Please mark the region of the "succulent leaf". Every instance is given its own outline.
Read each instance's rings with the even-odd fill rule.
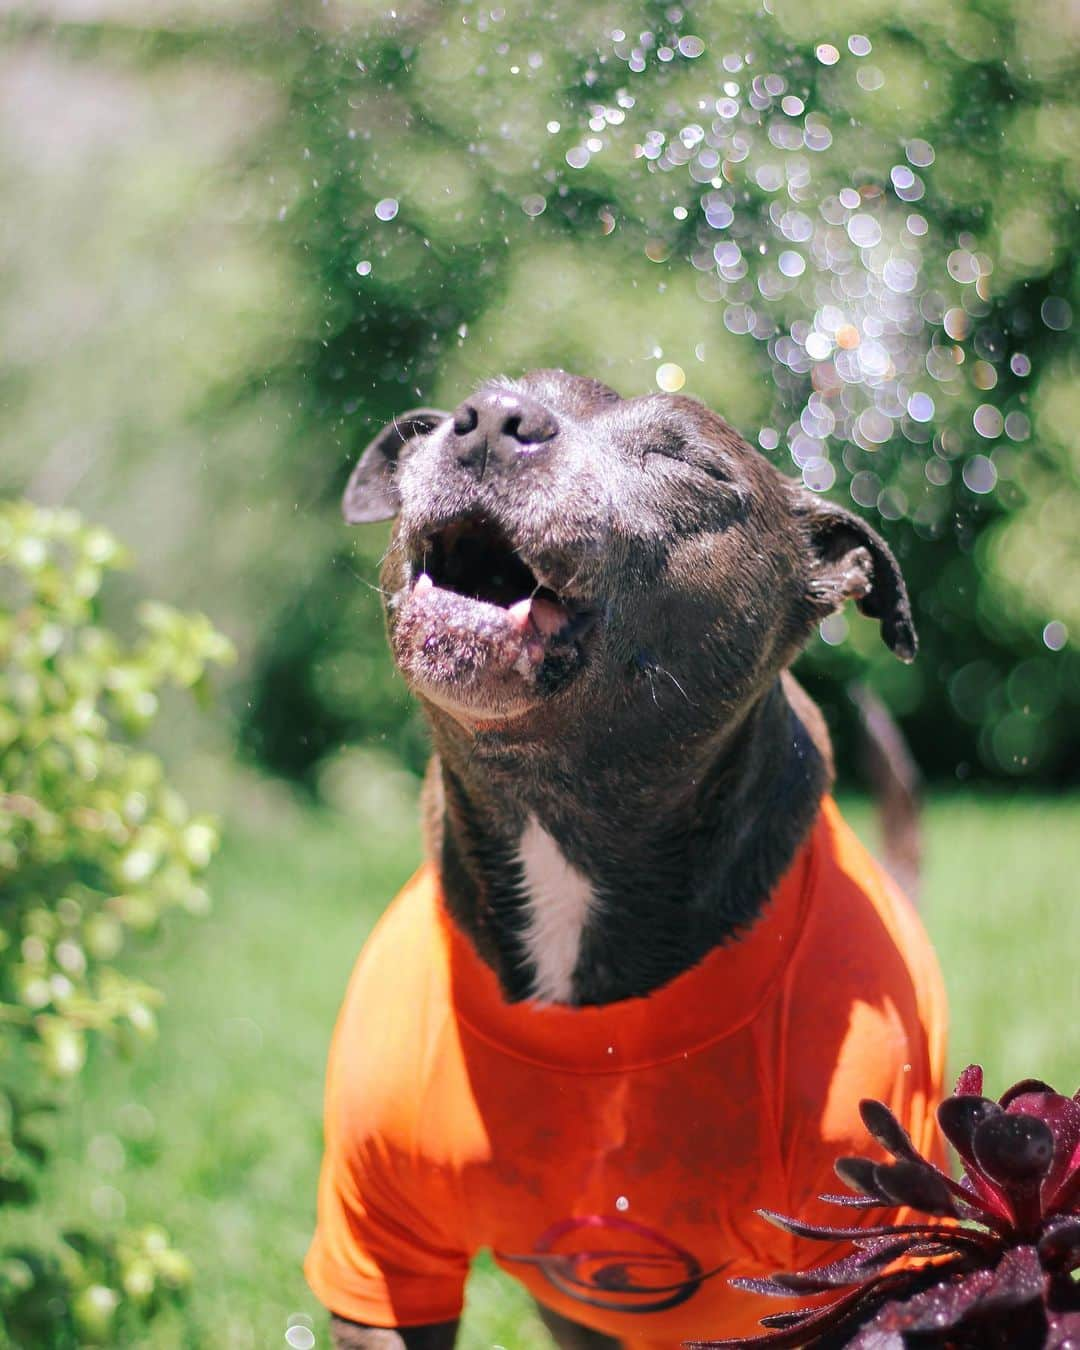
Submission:
[[[1016,1103],[1018,1098],[1029,1095],[1058,1095],[1054,1089],[1042,1080],[1031,1078],[1018,1081],[1003,1093],[998,1102],[1003,1109],[1008,1109]],[[1019,1110],[1029,1109],[1021,1104]]]
[[[1080,1268],[1080,1216],[1052,1221],[1039,1239],[1038,1248],[1040,1256],[1048,1264],[1059,1265],[1064,1269]]]
[[[878,1204],[890,1202],[888,1196],[881,1188],[876,1175],[878,1165],[870,1159],[844,1156],[835,1161],[834,1170],[839,1179],[866,1198],[872,1199]]]
[[[957,1211],[945,1178],[925,1161],[902,1160],[890,1165],[883,1164],[875,1166],[875,1177],[881,1190],[891,1203],[907,1206],[931,1215],[957,1217]]]
[[[867,1130],[894,1158],[924,1163],[907,1133],[893,1114],[883,1103],[870,1099],[864,1099],[859,1106],[860,1115]]]
[[[982,1095],[983,1077],[978,1065],[961,1073],[955,1094],[938,1111],[939,1126],[964,1163],[965,1174],[958,1184],[917,1153],[909,1137],[887,1106],[870,1100],[859,1104],[868,1131],[895,1161],[842,1156],[834,1165],[838,1176],[858,1194],[820,1197],[829,1203],[860,1209],[903,1207],[928,1215],[923,1221],[845,1227],[811,1224],[763,1209],[758,1214],[795,1237],[832,1243],[851,1241],[853,1252],[808,1270],[733,1282],[745,1290],[782,1297],[835,1294],[833,1300],[761,1318],[763,1334],[741,1339],[690,1343],[700,1350],[762,1345],[778,1350],[815,1347],[819,1350],[899,1350],[916,1345],[958,1350],[1080,1350],[1080,1092],[1070,1100],[1035,1078],[1016,1083],[997,1103]]]
[[[954,1096],[963,1096],[972,1095],[981,1096],[983,1092],[984,1078],[982,1068],[979,1064],[973,1064],[966,1067],[959,1076],[954,1091]]]
[[[1054,1137],[1049,1127],[1037,1117],[1021,1114],[1003,1114],[985,1119],[976,1129],[972,1141],[976,1160],[982,1170],[993,1180],[1004,1186],[1032,1183],[1046,1175],[1052,1163],[1054,1154]]]
[[[1048,1331],[1043,1350],[1080,1350],[1080,1311],[1056,1313],[1052,1312],[1048,1315]]]

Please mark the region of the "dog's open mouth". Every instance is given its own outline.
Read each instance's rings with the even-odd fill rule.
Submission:
[[[584,662],[586,640],[598,617],[597,607],[584,604],[555,589],[530,566],[505,530],[485,516],[469,516],[454,521],[427,536],[413,558],[409,589],[397,603],[393,631],[395,653],[407,676],[470,704],[504,703],[515,685],[519,694],[525,685],[537,694],[548,695],[562,687]]]

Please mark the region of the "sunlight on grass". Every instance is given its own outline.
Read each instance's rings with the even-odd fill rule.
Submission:
[[[161,1216],[199,1270],[188,1308],[162,1318],[144,1345],[255,1350],[282,1345],[289,1316],[310,1316],[320,1346],[326,1346],[325,1317],[303,1282],[300,1265],[313,1224],[323,1065],[330,1031],[352,962],[375,915],[411,871],[419,849],[411,809],[366,822],[282,804],[232,827],[213,877],[216,910],[206,922],[173,921],[139,959],[140,972],[168,993],[158,1049],[129,1063],[99,1052],[58,1144],[65,1160],[57,1167],[47,1205],[67,1223],[125,1217],[135,1223]],[[1039,1075],[1071,1092],[1078,1083],[1074,1022],[1079,1001],[1075,954],[1080,947],[1080,909],[1071,901],[1080,864],[1077,799],[937,798],[927,810],[927,878],[923,908],[945,971],[953,1009],[952,1066],[981,1059],[995,1095],[1018,1076]],[[484,1261],[471,1281],[463,1350],[534,1350],[548,1344],[523,1295]],[[855,800],[844,808],[865,838],[873,839],[872,812]]]

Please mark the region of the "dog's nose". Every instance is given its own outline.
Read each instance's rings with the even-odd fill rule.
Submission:
[[[459,463],[482,477],[491,461],[506,467],[539,445],[554,438],[558,431],[558,423],[553,414],[539,402],[525,395],[507,390],[484,391],[461,404],[454,414],[452,447]]]

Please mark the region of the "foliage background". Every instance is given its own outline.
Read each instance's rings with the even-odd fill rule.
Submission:
[[[880,522],[905,561],[924,645],[922,661],[902,671],[858,624],[840,646],[812,648],[804,672],[845,738],[844,677],[868,674],[897,711],[928,775],[1075,781],[1080,743],[1080,667],[1073,642],[1051,651],[1041,635],[1051,621],[1080,632],[1077,530],[1080,404],[1074,325],[1047,327],[1039,313],[1048,294],[1076,304],[1077,187],[1080,170],[1077,8],[1047,0],[925,0],[758,3],[508,5],[357,3],[147,0],[7,0],[0,99],[0,189],[9,205],[3,234],[0,489],[82,508],[131,544],[152,593],[211,608],[241,649],[224,736],[266,767],[312,784],[341,743],[381,744],[416,770],[424,757],[418,723],[386,662],[372,581],[385,531],[343,529],[336,504],[346,471],[378,424],[419,401],[452,407],[479,377],[551,363],[597,374],[628,394],[652,391],[661,358],[684,367],[689,391],[711,402],[751,438],[768,418],[775,391],[763,345],[728,332],[690,265],[697,202],[621,141],[575,172],[563,157],[580,140],[592,106],[633,90],[636,125],[677,129],[718,86],[720,54],[753,48],[756,70],[778,68],[834,128],[823,171],[840,183],[882,183],[912,136],[937,149],[921,208],[938,230],[939,275],[959,233],[993,259],[984,320],[1003,334],[991,399],[1030,418],[1029,440],[978,442],[962,399],[957,406],[968,435],[948,451],[891,444],[871,459],[882,483],[905,491],[907,512]],[[614,54],[612,30],[703,34],[706,54],[633,71]],[[872,94],[857,85],[845,45],[850,32],[869,34],[885,86]],[[957,464],[981,447],[994,458],[998,486],[988,495],[967,490]],[[846,58],[830,69],[811,56],[816,42],[833,41]],[[1003,362],[1016,349],[1031,357],[1032,375],[1016,379]],[[933,457],[951,484],[933,490],[922,471]],[[535,218],[521,204],[539,192],[549,206]],[[384,197],[399,203],[392,221],[374,214]],[[683,199],[695,210],[681,226],[671,208]]]
[[[833,127],[821,172],[836,184],[883,185],[912,137],[936,147],[922,203],[940,276],[959,237],[994,261],[973,318],[1004,345],[981,356],[996,382],[986,395],[965,379],[940,403],[934,443],[889,442],[871,460],[883,492],[903,492],[904,510],[865,506],[903,558],[924,648],[917,665],[901,668],[854,616],[843,642],[814,642],[800,671],[831,717],[850,782],[847,681],[868,678],[894,708],[934,789],[973,783],[979,795],[931,805],[926,916],[949,978],[958,1053],[983,1053],[994,1081],[1075,1074],[1077,840],[1075,798],[1032,795],[1076,786],[1080,768],[1080,388],[1077,378],[1080,8],[1052,0],[696,0],[692,3],[369,3],[345,0],[0,0],[0,497],[23,495],[114,528],[137,561],[105,591],[102,617],[131,640],[135,596],[206,611],[239,650],[215,708],[197,719],[170,704],[151,735],[189,799],[228,817],[217,913],[196,926],[165,917],[129,968],[166,991],[161,1054],[132,1069],[91,1046],[82,1095],[53,1136],[63,1162],[25,1228],[35,1242],[62,1225],[165,1221],[198,1270],[190,1312],[166,1308],[145,1344],[261,1346],[320,1319],[297,1271],[310,1226],[324,1044],[353,951],[414,858],[415,776],[425,755],[421,726],[386,657],[374,579],[386,529],[345,530],[336,503],[349,468],[378,425],[417,403],[453,407],[476,379],[550,363],[596,375],[628,394],[651,392],[666,361],[751,439],[776,416],[777,385],[764,343],[730,333],[690,261],[700,224],[687,184],[635,157],[629,133],[577,171],[565,161],[598,106],[633,91],[636,125],[678,129],[719,86],[721,53],[754,49],[756,69],[778,68]],[[474,1282],[467,1346],[540,1344],[517,1303],[482,1269]],[[630,71],[610,34],[701,34],[705,54]],[[980,440],[970,428],[976,398],[1029,419],[1029,437]],[[872,94],[855,80],[846,41],[865,33],[885,83]],[[962,467],[979,452],[994,463],[994,491],[970,491]],[[842,500],[867,459],[845,460],[833,493]],[[813,58],[822,41],[846,54],[831,68]],[[1011,351],[1031,357],[1029,377],[1010,371]],[[1065,303],[1067,319],[1043,320],[1046,299]],[[762,203],[745,181],[747,211]]]

